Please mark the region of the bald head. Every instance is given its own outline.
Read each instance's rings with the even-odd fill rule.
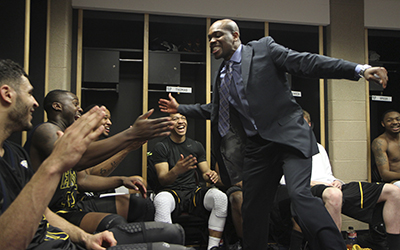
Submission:
[[[44,108],[48,115],[52,110],[52,106],[54,102],[58,102],[66,95],[72,93],[69,91],[58,89],[50,91],[45,97],[44,100]]]
[[[229,19],[222,19],[224,20],[219,20],[213,23],[210,27],[208,35],[210,48],[215,58],[218,59],[222,58],[225,60],[230,60],[230,59],[234,53],[239,47],[241,43],[240,38],[239,28],[235,22]]]
[[[73,93],[69,91],[56,89],[52,91],[47,94],[44,100],[44,107],[48,117],[48,121],[55,123],[57,123],[59,127],[67,128],[77,119],[78,119],[83,111],[79,105],[79,100],[77,96]]]
[[[222,29],[223,29],[232,33],[237,32],[239,35],[240,37],[240,33],[238,25],[233,20],[229,19],[221,19],[223,20],[219,20],[213,23],[212,26],[217,26]]]

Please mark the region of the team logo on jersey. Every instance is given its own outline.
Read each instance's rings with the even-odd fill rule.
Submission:
[[[28,168],[28,164],[26,160],[22,160],[20,163],[20,165],[26,168]]]
[[[54,231],[56,232],[48,231],[47,230],[46,236],[44,240],[47,241],[60,240],[64,241],[68,239],[69,237],[70,236],[66,233],[64,232]]]
[[[76,171],[69,170],[63,174],[62,179],[61,177],[60,189],[67,189],[76,185],[77,181]]]

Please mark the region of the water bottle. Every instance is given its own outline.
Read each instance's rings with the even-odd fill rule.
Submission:
[[[348,229],[347,234],[347,238],[346,245],[348,250],[350,250],[352,249],[354,244],[357,244],[357,233],[352,226],[349,226]]]

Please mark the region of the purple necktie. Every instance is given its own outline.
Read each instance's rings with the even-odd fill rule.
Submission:
[[[229,120],[229,87],[233,79],[232,74],[232,69],[233,61],[229,61],[226,65],[226,74],[224,78],[222,79],[221,84],[219,90],[219,99],[220,97],[219,106],[219,116],[218,129],[221,136],[222,137],[223,137],[227,134],[230,125]]]

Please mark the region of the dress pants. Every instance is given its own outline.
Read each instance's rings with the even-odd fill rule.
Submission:
[[[268,248],[269,215],[273,207],[273,202],[280,178],[285,173],[286,183],[291,201],[291,206],[292,215],[300,226],[305,237],[309,242],[310,249],[339,250],[347,248],[341,234],[320,199],[313,197],[310,190],[310,183],[312,159],[304,157],[300,151],[290,147],[272,142],[266,141],[257,135],[247,139],[243,172],[243,203],[242,207],[243,225],[243,244],[245,250],[260,250]]]

